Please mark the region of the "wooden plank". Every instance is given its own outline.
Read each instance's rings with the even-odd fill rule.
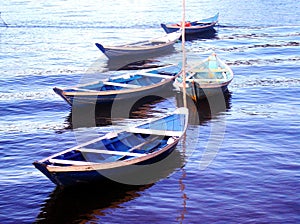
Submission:
[[[158,78],[171,79],[175,77],[172,75],[162,75],[158,74],[146,73],[139,73],[138,75],[146,76],[151,77],[156,77]]]
[[[192,69],[189,71],[194,72],[229,72],[229,70],[225,68],[218,68],[216,69]]]
[[[93,81],[95,82],[91,82],[75,86],[74,85],[73,90],[75,88],[81,89],[85,89],[85,87],[88,87],[92,85],[92,86],[95,85],[102,86],[103,84],[103,82],[101,81]],[[70,88],[68,89],[72,89],[72,87]],[[87,90],[89,90],[88,88]]]
[[[132,84],[120,83],[105,81],[102,83],[106,85],[116,86],[128,88],[141,88],[142,86]]]
[[[145,155],[146,154],[138,153],[124,152],[120,151],[104,150],[92,149],[86,148],[82,148],[77,150],[81,151],[79,152],[90,153],[94,153],[105,154],[116,155],[129,156],[140,157]]]
[[[147,155],[148,154],[142,153],[132,153],[132,151],[137,150],[139,150],[141,147],[146,145],[158,139],[158,137],[155,137],[147,141],[141,143],[131,148],[130,148],[128,152],[117,151],[109,150],[104,150],[92,149],[86,148],[78,149],[78,151],[84,152],[99,153],[115,155],[130,156],[139,157]]]
[[[153,135],[170,136],[181,136],[182,134],[182,132],[180,131],[173,131],[163,130],[147,129],[137,128],[133,127],[126,130],[127,131],[132,133],[136,133],[147,134]]]
[[[229,80],[225,79],[216,79],[213,78],[209,79],[186,79],[186,81],[188,81],[192,82],[192,81],[200,83],[203,82],[226,82]]]
[[[55,159],[49,159],[50,164],[51,163],[55,163],[69,165],[91,165],[96,164],[92,162],[80,161],[69,160]]]
[[[128,88],[141,88],[142,86],[131,84],[119,83],[107,81],[104,81],[100,83],[98,82],[96,83],[95,81],[95,84],[106,85],[116,86]],[[69,89],[73,89],[77,91],[88,92],[98,92],[101,90],[94,90],[83,88],[86,86],[76,86],[78,87],[71,88]]]
[[[142,146],[146,145],[151,142],[159,138],[157,137],[154,138],[149,140],[133,147],[129,150],[129,152],[114,151],[108,150],[101,150],[85,148],[80,148],[82,149],[77,148],[76,150],[83,152],[102,153],[115,155],[128,156],[141,157],[147,154],[142,153],[132,153],[131,151],[140,149]],[[47,160],[51,163],[63,164],[68,165],[95,165],[100,163],[95,162],[77,161],[71,160],[53,159],[52,159]]]
[[[76,87],[74,88],[70,88],[73,90],[85,92],[100,92],[96,90],[95,90],[80,88]]]
[[[153,142],[159,138],[157,137],[155,137],[147,141],[143,142],[140,144],[133,147],[128,151],[130,152],[136,150],[140,150],[142,146],[146,145],[152,142]]]

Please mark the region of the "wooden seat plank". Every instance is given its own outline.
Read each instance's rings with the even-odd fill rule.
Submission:
[[[120,83],[114,82],[104,81],[103,84],[108,85],[121,87],[130,88],[141,88],[142,86],[132,84]]]
[[[68,160],[56,159],[49,159],[49,162],[52,163],[64,164],[69,165],[92,165],[97,163],[82,161]]]
[[[88,153],[96,153],[103,154],[118,155],[127,156],[140,157],[145,155],[146,154],[138,153],[126,152],[120,151],[104,150],[92,149],[86,148],[82,148],[78,150],[81,152]]]
[[[126,130],[127,131],[132,133],[136,133],[147,134],[153,135],[170,136],[181,136],[182,134],[182,132],[180,131],[173,131],[163,130],[147,129],[137,128],[133,127]]]

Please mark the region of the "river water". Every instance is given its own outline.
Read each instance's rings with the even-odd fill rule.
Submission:
[[[201,102],[198,109],[190,102],[190,119],[187,134],[177,147],[174,156],[166,169],[167,176],[151,184],[139,186],[127,186],[93,187],[64,190],[58,188],[32,166],[32,162],[75,145],[82,134],[109,132],[116,125],[130,124],[152,116],[159,116],[172,111],[179,102],[175,96],[144,105],[134,113],[133,119],[119,119],[94,127],[73,127],[71,108],[51,90],[54,86],[65,87],[78,84],[88,76],[98,75],[107,68],[107,60],[93,43],[115,44],[140,40],[164,34],[160,23],[181,21],[181,1],[94,0],[88,1],[57,1],[12,0],[1,2],[0,41],[0,215],[0,223],[139,223],[148,221],[155,223],[300,223],[300,154],[299,150],[300,122],[300,53],[300,5],[291,0],[215,1],[202,1],[190,0],[186,2],[186,16],[188,20],[196,20],[220,13],[219,24],[216,28],[217,34],[210,38],[187,41],[186,46],[188,64],[205,58],[213,51],[233,69],[235,76],[229,87],[230,94],[225,100],[213,99],[209,102]],[[165,63],[179,63],[181,59],[181,43],[177,42],[173,53],[157,58]]]

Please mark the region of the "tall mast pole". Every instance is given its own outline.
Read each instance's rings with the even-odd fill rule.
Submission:
[[[186,60],[185,43],[185,0],[182,0],[182,20],[181,24],[182,34],[181,36],[182,40],[182,68],[183,86],[183,103],[184,107],[187,107],[186,94]]]

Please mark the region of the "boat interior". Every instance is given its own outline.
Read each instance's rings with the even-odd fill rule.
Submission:
[[[75,165],[91,165],[97,163],[116,162],[114,161],[126,160],[143,156],[160,150],[166,146],[172,143],[182,135],[182,125],[179,121],[182,114],[174,114],[162,119],[157,120],[151,123],[147,123],[134,128],[129,128],[128,130],[117,133],[112,132],[97,140],[79,147],[76,147],[58,155],[56,155],[45,161],[45,164],[50,165],[66,166]]]
[[[66,92],[72,92],[76,91],[79,92],[98,91],[119,90],[126,88],[127,89],[138,88],[147,86],[155,84],[160,82],[164,79],[169,79],[178,74],[179,70],[177,66],[173,66],[175,67],[170,67],[166,69],[157,69],[153,70],[143,73],[139,73],[125,74],[113,77],[111,77],[107,80],[99,81],[88,84],[78,86],[70,89],[64,90]]]

